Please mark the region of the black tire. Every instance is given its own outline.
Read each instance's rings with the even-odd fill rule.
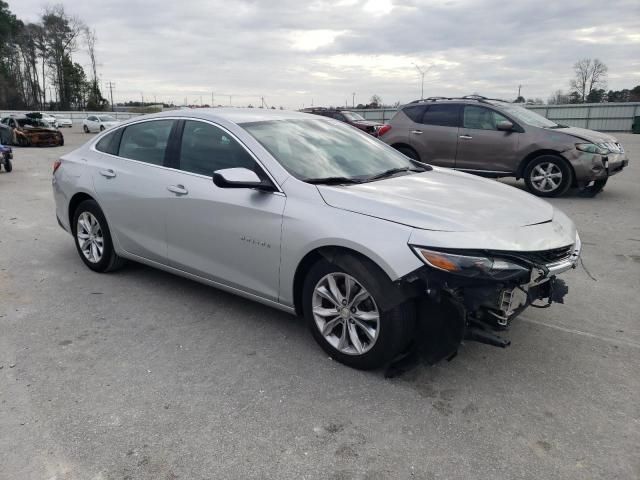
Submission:
[[[89,133],[89,129],[87,125],[83,125],[83,130],[85,133]]]
[[[113,271],[120,268],[124,265],[125,260],[117,255],[114,249],[110,231],[105,217],[97,202],[93,200],[85,200],[78,205],[73,215],[73,220],[71,226],[72,233],[78,254],[88,268],[94,271],[102,273]],[[79,217],[86,212],[90,213],[97,221],[102,234],[103,242],[103,253],[99,261],[95,262],[90,261],[82,251],[77,234],[78,222]]]
[[[306,277],[303,288],[303,313],[308,326],[316,341],[330,357],[350,367],[365,370],[375,369],[387,365],[400,353],[404,351],[409,343],[415,327],[415,308],[413,302],[403,302],[386,309],[380,307],[386,303],[381,296],[396,289],[388,278],[375,264],[350,256],[342,256],[339,266],[324,259],[320,260],[311,268]],[[378,328],[378,335],[372,346],[362,354],[343,353],[331,344],[322,334],[313,314],[313,298],[316,285],[329,274],[348,274],[365,288],[375,303],[379,315]],[[338,332],[342,331],[343,326],[337,326]],[[361,339],[368,340],[362,334]]]
[[[8,173],[12,171],[12,162],[10,159],[6,159],[4,165],[5,171]]]
[[[535,195],[542,197],[555,197],[563,195],[571,186],[573,182],[573,172],[571,167],[566,160],[561,157],[554,155],[541,155],[528,163],[524,172],[524,179],[528,190]],[[535,168],[539,167],[551,176],[560,174],[562,176],[547,179],[533,180],[542,176]],[[549,183],[559,179],[558,185],[547,190],[546,187],[553,184]],[[547,171],[551,168],[551,172]]]
[[[100,132],[104,131],[105,129],[105,127],[101,125],[100,128]]]
[[[412,159],[421,162],[420,157],[418,153],[412,148],[407,146],[397,146],[393,148],[395,148],[401,153],[408,157]]]

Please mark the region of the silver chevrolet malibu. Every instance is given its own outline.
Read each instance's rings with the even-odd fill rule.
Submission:
[[[315,339],[330,356],[349,366],[366,369],[388,366],[414,348],[423,348],[436,360],[455,353],[463,338],[505,347],[509,342],[499,334],[526,306],[547,306],[562,299],[568,288],[555,276],[575,266],[580,253],[580,238],[570,218],[546,202],[520,190],[490,180],[414,161],[374,138],[336,120],[300,113],[252,109],[197,109],[139,117],[101,134],[54,163],[53,185],[58,223],[72,235],[81,260],[95,272],[110,272],[130,260],[156,267],[304,317]]]

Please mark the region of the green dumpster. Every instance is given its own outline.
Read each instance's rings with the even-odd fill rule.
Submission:
[[[634,119],[634,121],[632,125],[632,132],[635,134],[640,134],[640,116],[635,116]]]

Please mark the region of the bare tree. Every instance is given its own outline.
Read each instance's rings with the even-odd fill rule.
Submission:
[[[584,103],[589,95],[594,89],[601,88],[606,88],[606,79],[608,72],[607,66],[598,59],[583,58],[574,64],[575,78],[570,83],[571,90],[576,93],[578,98]]]

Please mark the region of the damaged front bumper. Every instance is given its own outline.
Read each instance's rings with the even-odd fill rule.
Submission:
[[[545,308],[554,303],[562,303],[568,289],[558,275],[575,267],[580,257],[581,243],[578,234],[573,245],[545,251],[533,252],[507,252],[503,251],[463,252],[471,258],[479,258],[483,255],[494,260],[501,259],[525,267],[520,271],[515,271],[505,278],[473,277],[447,272],[428,263],[401,280],[407,288],[411,288],[418,301],[419,330],[428,343],[434,338],[441,339],[436,344],[425,345],[433,362],[453,354],[463,339],[478,341],[497,346],[506,347],[510,342],[498,336],[497,332],[507,329],[512,320],[528,307]]]

